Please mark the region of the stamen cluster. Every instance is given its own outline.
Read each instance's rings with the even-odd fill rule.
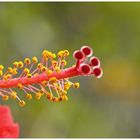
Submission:
[[[57,54],[57,55],[51,52],[45,49],[42,53],[42,57],[40,62],[39,63],[37,57],[33,57],[32,59],[28,58],[25,58],[24,61],[16,61],[12,64],[13,66],[12,67],[8,67],[6,71],[4,73],[4,68],[1,64],[0,67],[0,95],[4,101],[8,100],[9,98],[18,100],[20,106],[22,107],[25,105],[25,101],[21,99],[20,98],[18,94],[14,89],[14,88],[18,88],[20,90],[24,91],[25,96],[27,100],[31,100],[33,97],[33,93],[35,98],[39,100],[44,94],[48,100],[55,102],[66,101],[68,100],[67,93],[67,91],[71,88],[69,87],[79,88],[80,84],[77,82],[73,83],[68,79],[76,76],[95,75],[99,79],[102,75],[102,70],[100,67],[100,62],[98,58],[96,57],[92,57],[91,58],[92,53],[92,49],[87,46],[83,46],[80,50],[75,51],[73,55],[76,60],[77,60],[76,65],[73,66],[65,69],[63,68],[67,65],[66,58],[66,57],[70,55],[68,50],[60,51]],[[89,61],[89,57],[91,57],[90,60]]]

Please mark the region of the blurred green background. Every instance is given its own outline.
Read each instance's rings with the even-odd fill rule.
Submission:
[[[94,51],[94,54],[100,58],[104,74],[102,78],[98,80],[91,77],[83,77],[71,79],[73,81],[80,81],[81,85],[80,89],[77,90],[73,89],[69,90],[69,102],[52,103],[43,98],[39,101],[34,100],[27,102],[27,106],[23,108],[18,107],[17,102],[12,100],[7,102],[2,102],[0,103],[10,105],[14,116],[14,120],[20,124],[20,137],[54,138],[89,137],[140,137],[140,73],[139,75],[140,64],[140,3],[100,3],[88,3],[84,2],[78,3],[48,3],[50,2],[42,3],[37,2],[35,3],[4,3],[0,2],[0,63],[8,67],[14,60],[22,60],[26,57],[31,57],[35,56],[40,57],[43,49],[47,49],[54,52],[64,49],[68,49],[71,54],[67,60],[69,66],[73,65],[76,61],[72,58],[72,52],[84,45],[88,45],[92,47]]]

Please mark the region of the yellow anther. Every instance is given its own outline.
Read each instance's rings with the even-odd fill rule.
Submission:
[[[79,88],[80,86],[81,85],[77,82],[73,84],[74,89],[75,88]]]
[[[44,91],[41,89],[40,91],[41,95],[44,95]]]
[[[11,78],[11,74],[6,74],[3,78],[5,79],[3,80],[9,80],[7,79]]]
[[[2,98],[5,102],[6,101],[9,99],[9,96],[7,95],[3,95]]]
[[[58,102],[59,100],[60,99],[56,97],[52,97],[51,101],[52,100],[54,102]]]
[[[46,73],[48,76],[52,74],[54,72],[51,70],[47,70]]]
[[[69,90],[70,86],[66,85],[64,85],[64,90],[67,90],[65,91]]]
[[[41,70],[43,71],[41,72],[46,72],[47,70],[47,69],[44,65]]]
[[[44,58],[48,57],[46,58],[52,57],[52,53],[46,50],[45,49],[42,53],[42,55]]]
[[[4,75],[3,74],[3,71],[1,69],[0,71],[0,76]]]
[[[33,63],[37,63],[38,61],[37,57],[33,57],[32,60]]]
[[[52,96],[53,97],[51,93],[47,93],[47,95],[46,96],[48,100],[52,100]]]
[[[43,86],[47,86],[47,81],[43,81],[42,84]]]
[[[19,64],[19,62],[15,61],[13,64],[15,68],[17,68]]]
[[[40,63],[38,63],[37,67],[38,69],[42,69],[43,65]]]
[[[29,65],[31,62],[32,61],[28,58],[25,58],[24,61],[25,64]]]
[[[67,95],[62,95],[64,96],[61,96],[63,101],[68,101],[68,99]]]
[[[52,56],[53,59],[56,58],[56,54],[53,53]]]
[[[25,67],[24,72],[26,75],[30,73],[30,71],[27,67],[26,69]]]
[[[10,73],[14,72],[13,71],[13,68],[12,67],[8,67],[7,71]]]
[[[17,68],[13,68],[12,73],[14,75],[18,74],[17,73]]]
[[[36,92],[38,93],[35,93],[35,97],[38,101],[41,97],[43,95],[39,92]]]
[[[58,62],[54,60],[52,62],[52,66],[55,67],[58,65]]]
[[[12,99],[16,99],[17,98],[17,94],[14,90],[12,93],[11,91],[11,97]]]
[[[64,50],[64,57],[70,56],[69,55],[69,51],[68,50]]]
[[[31,74],[27,74],[27,78],[31,79],[30,78],[33,76]]]
[[[4,69],[4,66],[2,65],[0,65],[0,71]]]
[[[55,77],[53,77],[49,79],[49,83],[51,84],[55,84],[53,83],[57,82],[57,78]]]
[[[23,62],[21,61],[19,61],[18,66],[19,68],[23,68]]]
[[[25,106],[26,102],[25,104],[25,101],[21,100],[20,102],[19,100],[19,106],[21,107]]]
[[[63,57],[64,51],[59,51],[57,54],[58,57]]]
[[[18,89],[23,89],[23,86],[20,82],[17,86]]]
[[[66,66],[67,64],[66,60],[62,60],[61,63],[61,65]]]
[[[56,67],[54,68],[55,72],[60,73],[61,71],[59,67]]]
[[[28,93],[27,92],[26,97],[29,101],[30,100],[32,99],[32,95]]]

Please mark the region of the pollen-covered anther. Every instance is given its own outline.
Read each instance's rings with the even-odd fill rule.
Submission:
[[[17,74],[17,68],[13,68],[12,70],[12,74],[15,75]]]
[[[73,56],[75,59],[80,60],[84,59],[84,55],[82,51],[78,50],[74,52]]]
[[[47,93],[47,95],[46,96],[48,100],[52,100],[52,96],[53,97],[51,93]]]
[[[73,83],[73,85],[74,88],[79,88],[80,86],[81,85],[77,82]]]
[[[66,60],[62,60],[61,63],[62,66],[66,66],[67,64]]]
[[[42,72],[46,72],[47,70],[47,69],[44,65],[41,69]]]
[[[81,49],[81,51],[86,55],[84,56],[90,57],[92,54],[93,53],[91,48],[87,46],[83,46]]]
[[[62,50],[58,52],[57,55],[59,57],[63,57],[64,55],[64,50],[63,52]]]
[[[46,87],[48,82],[47,81],[43,81],[42,84],[45,88]]]
[[[5,74],[7,75],[3,75],[5,76],[3,77],[5,81],[9,80],[11,78],[11,74]]]
[[[18,62],[18,67],[21,68],[23,68],[23,62],[21,61]]]
[[[3,95],[2,98],[5,102],[6,101],[9,99],[9,96],[7,95]]]
[[[1,69],[0,71],[0,76],[4,75],[3,74],[3,71]]]
[[[94,66],[100,66],[100,60],[96,57],[91,57],[90,62],[91,65]]]
[[[62,95],[61,97],[63,101],[68,101],[68,99],[67,95]]]
[[[58,65],[58,62],[54,60],[52,62],[52,66],[55,67]]]
[[[4,69],[4,66],[2,65],[0,65],[0,71]]]
[[[90,66],[87,64],[81,64],[80,67],[80,71],[84,73],[85,74],[90,74],[91,70]]]
[[[57,65],[54,69],[56,73],[60,73],[61,71],[59,67]]]
[[[32,95],[28,93],[27,92],[26,97],[29,101],[30,100],[32,99]]]
[[[18,68],[19,62],[15,61],[13,64],[14,68]]]
[[[35,97],[37,100],[41,100],[40,99],[42,95],[40,92],[36,92],[38,93],[35,93]]]
[[[38,61],[37,57],[33,57],[32,60],[33,63],[37,63]]]
[[[11,73],[13,72],[13,68],[12,67],[8,67],[7,70],[10,74]]]
[[[64,50],[64,57],[70,56],[69,55],[69,51],[68,50]]]
[[[18,89],[23,89],[23,86],[20,82],[17,86]]]
[[[53,77],[49,79],[49,83],[52,84],[56,83],[57,82],[57,78],[55,77]]]
[[[30,79],[32,76],[32,74],[27,74],[27,78]]]
[[[97,78],[101,78],[103,74],[103,72],[101,68],[100,67],[96,67],[93,69],[93,73],[96,77]]]
[[[25,106],[26,102],[25,104],[25,101],[21,100],[20,102],[19,100],[19,106],[21,107]]]
[[[23,70],[26,75],[30,73],[30,70],[27,68],[26,68]]]
[[[31,61],[30,58],[25,58],[24,61],[25,64],[28,65],[32,62]]]
[[[52,70],[47,70],[46,73],[49,77],[53,72]]]
[[[12,99],[16,99],[17,97],[17,92],[13,91],[12,93],[11,91],[11,97]]]
[[[38,63],[37,67],[39,70],[42,69],[43,65],[40,63]]]

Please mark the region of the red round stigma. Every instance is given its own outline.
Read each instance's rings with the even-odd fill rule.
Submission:
[[[100,66],[100,60],[96,57],[92,57],[90,60],[91,65],[94,66]]]
[[[87,56],[88,56],[88,57],[92,55],[92,49],[91,48],[87,46],[83,46],[81,49],[82,52]]]
[[[103,73],[101,68],[97,67],[93,69],[93,74],[98,78],[100,78],[101,77]]]
[[[87,64],[81,64],[80,66],[80,70],[85,74],[89,74],[91,71],[90,66]]]
[[[76,51],[75,51],[73,55],[75,59],[80,60],[84,58],[84,53],[83,55],[82,51],[78,50]]]

